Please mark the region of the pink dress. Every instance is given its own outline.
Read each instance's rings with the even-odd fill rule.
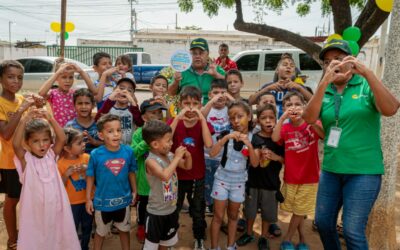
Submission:
[[[61,127],[64,127],[68,121],[69,121],[76,117],[76,114],[73,102],[73,95],[75,90],[71,89],[66,93],[65,93],[58,89],[53,89],[49,91],[48,99],[55,119]]]
[[[17,157],[13,158],[22,184],[22,189],[20,198],[19,221],[18,250],[23,250],[27,249],[32,250],[77,250],[81,249],[74,223],[71,209],[67,194],[61,178],[58,171],[53,150],[51,148],[43,158],[38,158],[34,156],[29,152],[25,153],[26,167],[23,173],[21,163]]]

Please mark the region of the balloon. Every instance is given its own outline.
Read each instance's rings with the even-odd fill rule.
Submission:
[[[391,0],[376,0],[376,3],[379,8],[383,11],[387,12],[391,12],[391,11],[393,7],[393,2],[395,1]]]
[[[64,35],[65,40],[68,40],[69,37],[69,33],[67,32],[65,32]]]
[[[343,40],[343,37],[341,35],[337,34],[333,34],[329,36],[328,35],[327,42],[328,42],[334,39],[339,40]]]
[[[346,28],[343,32],[343,39],[349,41],[353,41],[358,42],[361,37],[361,32],[359,28],[354,26],[353,26]]]
[[[57,22],[52,22],[50,26],[51,30],[54,32],[60,32],[61,30],[61,24]]]
[[[350,49],[351,49],[352,53],[353,56],[357,56],[360,50],[360,48],[357,42],[353,41],[348,41]]]
[[[73,32],[75,28],[75,25],[71,22],[66,22],[65,31],[68,32]]]

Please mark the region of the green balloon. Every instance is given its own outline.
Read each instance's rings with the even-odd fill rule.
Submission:
[[[69,37],[69,33],[67,32],[65,32],[64,35],[65,40],[68,40]]]
[[[343,33],[343,39],[349,41],[353,41],[358,42],[361,37],[361,31],[358,27],[352,26],[347,28],[346,28]]]
[[[360,48],[357,42],[353,41],[348,41],[350,49],[351,49],[352,53],[353,56],[357,56],[360,50]]]

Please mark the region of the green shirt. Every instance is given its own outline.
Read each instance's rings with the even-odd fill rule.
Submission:
[[[131,146],[134,151],[134,152],[137,162],[138,169],[136,177],[137,181],[137,190],[138,194],[144,196],[148,196],[150,192],[150,188],[147,180],[146,173],[145,161],[149,151],[149,147],[142,137],[142,127],[138,127],[134,133],[132,138],[132,142]]]
[[[330,172],[344,174],[384,174],[383,156],[381,148],[380,135],[380,114],[376,108],[373,94],[366,79],[358,75],[354,75],[347,85],[342,94],[337,94],[341,99],[341,103],[339,111],[338,127],[342,129],[338,147],[334,148],[327,145],[330,129],[336,126],[335,111],[335,91],[330,83],[323,98],[320,116],[326,134],[325,138],[324,153],[323,170]]]
[[[207,73],[199,74],[191,67],[189,69],[183,72],[182,73],[182,79],[179,84],[179,88],[178,93],[181,92],[184,87],[189,86],[193,86],[197,87],[201,90],[203,99],[202,102],[204,106],[209,100],[208,94],[210,90],[211,86],[211,83],[215,78]],[[216,69],[219,74],[225,76],[225,72],[222,67],[218,66],[217,67]],[[208,70],[208,66],[204,70]]]

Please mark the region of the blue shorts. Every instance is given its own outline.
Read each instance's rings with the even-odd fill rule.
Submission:
[[[244,202],[245,198],[245,183],[231,183],[215,179],[214,181],[213,188],[211,193],[211,197],[217,200],[222,200],[220,201],[228,200],[228,199],[233,202],[240,203]]]

